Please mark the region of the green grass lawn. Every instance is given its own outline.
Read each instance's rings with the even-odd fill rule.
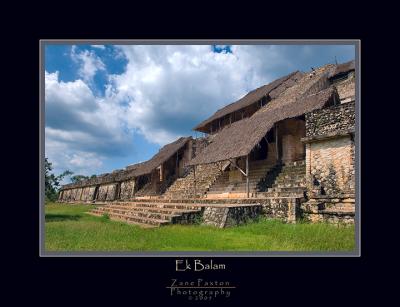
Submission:
[[[286,224],[278,220],[259,219],[260,221],[236,227],[221,229],[209,226],[199,225],[170,225],[159,228],[143,229],[137,226],[109,220],[103,217],[96,217],[85,214],[94,205],[66,205],[51,203],[45,205],[46,222],[45,247],[47,251],[352,251],[355,247],[354,226],[338,226],[326,224],[308,224],[304,223],[292,224]]]

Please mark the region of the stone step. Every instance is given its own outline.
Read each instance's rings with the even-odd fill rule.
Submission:
[[[96,209],[102,210],[106,210],[112,208],[112,209],[125,210],[137,211],[141,212],[144,211],[156,213],[171,214],[173,215],[187,213],[195,213],[200,211],[201,209],[198,208],[194,209],[179,209],[168,207],[153,206],[153,207],[144,206],[136,205],[116,205],[112,204],[114,205],[108,206],[99,207]]]
[[[343,209],[345,210],[337,209],[326,209],[319,211],[325,214],[340,215],[350,215],[354,216],[355,214],[355,210],[351,210]]]
[[[300,198],[304,197],[304,192],[301,193],[297,192],[257,192],[257,197],[264,198],[278,198],[285,197]]]
[[[289,192],[300,193],[306,190],[306,187],[278,187],[276,188],[269,188],[267,192]]]
[[[293,182],[306,182],[306,180],[305,176],[297,177],[289,176],[285,176],[287,177],[280,177],[276,178],[274,183],[278,183]]]
[[[238,186],[241,185],[246,185],[246,181],[241,181],[243,182],[217,182],[212,185],[210,189],[222,187],[226,187],[230,185]],[[257,185],[256,184],[260,181],[258,180],[249,180],[249,184]]]
[[[246,185],[238,185],[240,186],[235,186],[231,187],[227,186],[225,187],[221,187],[210,189],[207,193],[207,194],[212,193],[220,193],[226,191],[233,190],[237,191],[238,190],[246,190]],[[258,187],[255,185],[249,185],[249,189],[252,190],[254,190]]]
[[[188,203],[183,203],[163,202],[145,202],[143,203],[139,203],[138,207],[147,208],[159,208],[172,209],[189,210],[187,211],[195,210],[199,210],[199,207],[196,205]],[[131,206],[135,204],[134,202],[128,202],[130,203],[125,203],[125,206]]]
[[[135,224],[146,228],[150,226],[151,227],[159,227],[170,223],[169,222],[168,220],[160,220],[149,218],[140,217],[128,216],[124,214],[120,214],[112,213],[110,214],[109,215],[110,219],[115,220],[123,221],[128,223],[131,224]],[[103,214],[104,213],[99,213],[89,212],[89,214],[97,216],[102,216]]]
[[[296,182],[292,183],[288,182],[284,182],[280,183],[276,183],[272,184],[271,188],[290,188],[305,187],[305,182]]]
[[[305,176],[305,169],[304,171],[302,170],[285,170],[280,172],[279,176],[289,175],[290,176],[296,176],[294,175],[301,176]]]
[[[92,211],[93,213],[104,214],[112,215],[115,214],[123,214],[132,217],[145,218],[150,219],[163,220],[171,222],[173,218],[181,216],[178,214],[170,214],[159,212],[141,211],[137,211],[129,209],[108,208],[104,209],[93,209]]]

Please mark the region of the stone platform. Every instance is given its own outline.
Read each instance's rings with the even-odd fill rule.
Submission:
[[[262,214],[263,209],[261,204],[254,203],[254,199],[248,199],[247,203],[220,202],[203,202],[199,199],[171,200],[153,199],[152,201],[142,199],[128,202],[96,203],[99,205],[88,213],[97,216],[109,215],[110,219],[123,221],[145,227],[157,227],[170,224],[186,224],[201,223],[207,225],[212,225],[221,228],[243,224],[247,221],[256,218]]]

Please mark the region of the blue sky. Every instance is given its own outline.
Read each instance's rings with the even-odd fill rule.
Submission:
[[[87,175],[104,173],[149,159],[164,145],[181,136],[195,135],[191,129],[218,109],[240,98],[249,91],[295,70],[308,71],[313,67],[335,62],[342,63],[356,58],[354,45],[154,45],[54,45],[48,44],[45,49],[45,136],[45,154],[53,164],[56,174],[68,169],[77,174]]]

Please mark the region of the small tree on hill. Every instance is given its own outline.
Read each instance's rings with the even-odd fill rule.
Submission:
[[[68,176],[73,174],[74,173],[68,170],[65,171],[61,174],[57,176],[52,173],[53,167],[52,168],[52,163],[48,161],[48,158],[45,158],[45,194],[46,200],[50,201],[54,201],[57,200],[57,196],[59,188],[61,182],[65,176]]]

